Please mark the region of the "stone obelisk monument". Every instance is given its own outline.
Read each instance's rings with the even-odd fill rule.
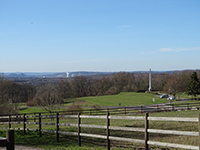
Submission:
[[[149,91],[152,91],[151,84],[151,69],[149,69]]]

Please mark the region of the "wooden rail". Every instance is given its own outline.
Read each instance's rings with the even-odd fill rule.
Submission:
[[[7,118],[8,120],[4,122],[0,122],[0,125],[8,125],[8,128],[4,127],[0,129],[11,129],[13,124],[22,124],[22,128],[13,128],[15,130],[22,130],[25,135],[27,131],[37,131],[40,137],[42,136],[42,132],[52,133],[56,134],[56,141],[59,142],[59,134],[74,135],[78,137],[78,145],[81,146],[81,137],[90,137],[95,138],[106,139],[107,143],[107,149],[110,149],[110,140],[123,141],[137,143],[141,143],[145,145],[145,149],[147,150],[150,145],[154,145],[158,146],[178,148],[187,149],[199,149],[199,146],[187,145],[178,144],[161,142],[155,141],[151,141],[150,136],[149,138],[149,133],[164,134],[175,135],[194,136],[199,137],[200,127],[200,114],[198,118],[191,118],[169,117],[149,117],[148,113],[145,114],[145,116],[111,116],[108,112],[106,116],[98,115],[89,115],[91,116],[82,115],[79,113],[76,115],[66,115],[57,113],[56,115],[42,115],[41,113],[33,115],[17,115],[18,119],[22,117],[21,121],[17,121],[16,116],[11,115],[9,116],[4,116],[0,117],[0,119]],[[171,121],[175,122],[179,121],[184,122],[195,122],[199,124],[199,132],[185,131],[166,130],[158,129],[149,129],[149,121]],[[115,119],[122,120],[140,120],[144,121],[145,128],[124,127],[110,126],[110,120],[117,120]],[[121,137],[111,136],[110,133],[111,130],[125,131],[136,132],[143,132],[145,136],[145,140],[138,139]],[[105,135],[101,135],[86,133],[84,133],[80,130],[83,128],[105,129],[106,131]],[[106,125],[102,125],[82,124],[82,119],[102,119],[106,121]],[[60,126],[64,126],[77,127],[77,132],[72,132],[60,131]],[[65,123],[60,123],[60,119],[64,119],[69,118],[77,119],[77,124]],[[54,126],[56,130],[45,130],[41,128],[45,125],[50,126]],[[42,122],[42,120],[47,118],[52,118],[56,119],[56,123],[52,122]],[[34,124],[39,127],[35,129],[31,129],[27,128],[27,124]],[[200,138],[199,141],[200,144]]]

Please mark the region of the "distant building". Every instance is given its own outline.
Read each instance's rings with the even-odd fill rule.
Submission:
[[[67,71],[66,73],[66,77],[68,78],[69,77],[69,73]]]

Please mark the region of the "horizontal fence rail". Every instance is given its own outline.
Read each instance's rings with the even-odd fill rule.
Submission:
[[[43,132],[56,134],[56,140],[59,141],[59,134],[70,135],[78,136],[78,145],[81,146],[81,137],[90,137],[94,138],[107,139],[107,149],[110,149],[110,140],[122,141],[145,144],[145,149],[148,149],[149,145],[154,145],[158,146],[178,148],[187,149],[199,149],[199,146],[187,145],[160,142],[156,141],[151,141],[149,138],[149,133],[159,134],[180,135],[189,136],[193,136],[198,137],[200,132],[186,131],[165,130],[159,129],[153,129],[149,128],[149,121],[161,121],[184,122],[192,122],[200,124],[200,114],[198,118],[191,118],[169,117],[149,117],[148,113],[145,114],[145,116],[112,116],[108,113],[105,115],[82,115],[79,113],[76,115],[67,115],[58,113],[53,115],[42,115],[40,112],[39,114],[29,115],[24,114],[22,115],[18,115],[0,116],[0,119],[7,119],[0,121],[0,125],[9,126],[7,127],[0,127],[0,129],[7,129],[22,130],[25,135],[27,131],[33,131],[38,132],[41,138]],[[110,126],[110,120],[117,120],[139,120],[144,121],[145,128],[125,127]],[[142,132],[145,136],[145,140],[138,139],[121,137],[111,136],[110,133],[111,130],[125,131],[136,132]],[[108,125],[81,124],[81,119],[101,119],[106,121]],[[102,135],[86,133],[81,132],[81,128],[106,129],[106,135]],[[59,131],[62,126],[70,127],[74,127],[78,129],[78,132],[73,132]],[[60,123],[59,119],[67,119],[65,118],[72,119],[77,119],[77,124],[71,123]],[[42,126],[52,126],[56,127],[56,130],[48,130],[42,129]],[[55,119],[54,122],[43,122],[42,119]],[[35,129],[29,128],[25,125],[35,125],[38,127]],[[16,128],[11,126],[15,124],[23,125],[22,127]],[[199,129],[200,131],[200,126]]]

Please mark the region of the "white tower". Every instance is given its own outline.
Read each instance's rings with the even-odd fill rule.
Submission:
[[[151,84],[151,69],[149,69],[149,91],[152,91]]]
[[[68,78],[69,77],[69,73],[67,71],[66,73],[66,77]]]

